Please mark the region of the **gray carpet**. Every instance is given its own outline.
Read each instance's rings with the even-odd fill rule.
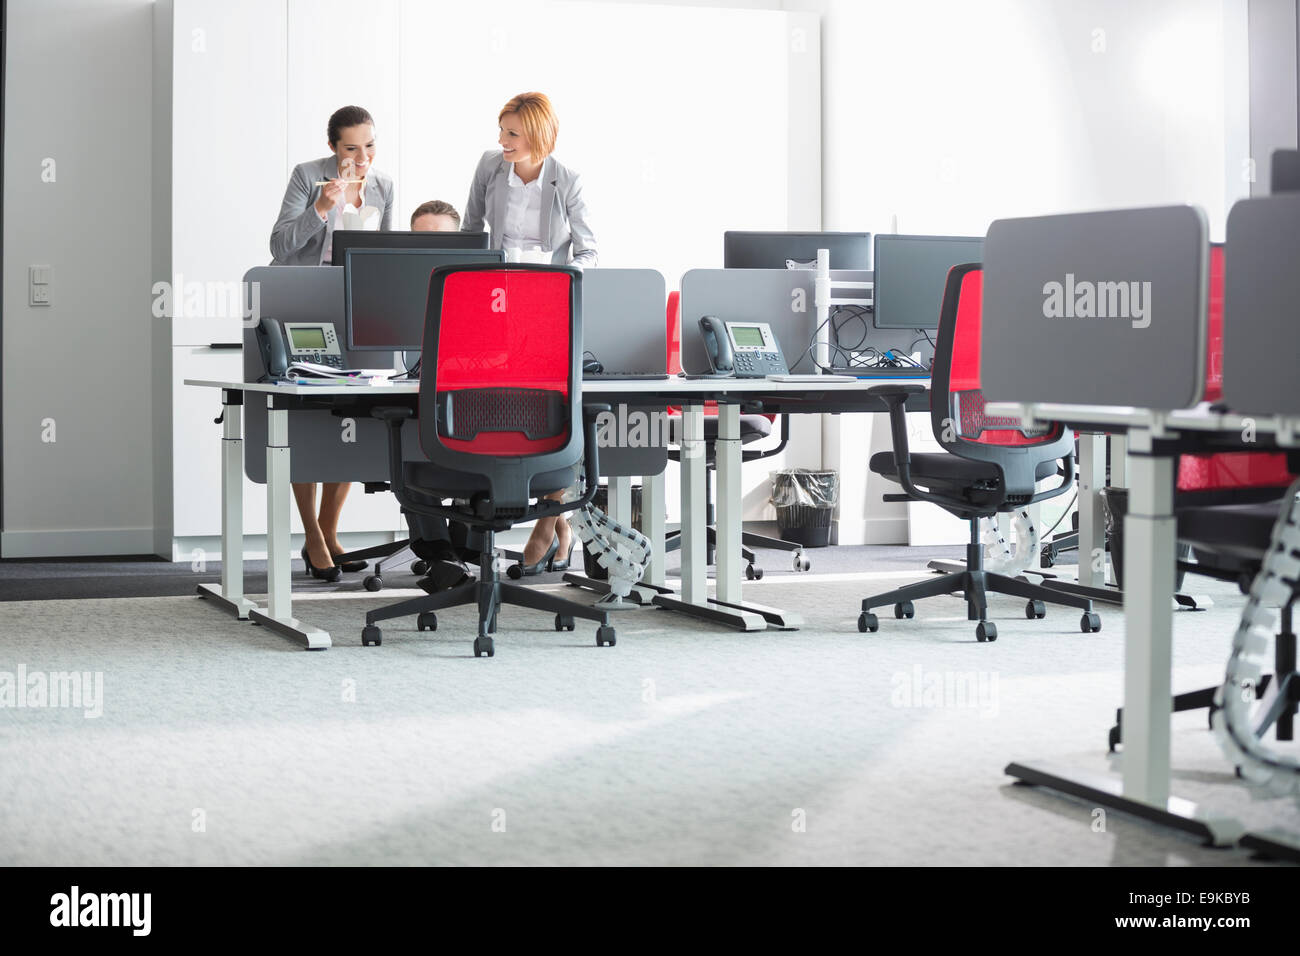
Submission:
[[[908,579],[894,572],[855,581],[816,573],[773,575],[745,588],[752,600],[802,610],[808,623],[798,632],[735,633],[648,609],[620,617],[615,648],[596,648],[591,624],[557,635],[544,614],[504,609],[495,659],[472,658],[473,611],[444,612],[437,633],[416,633],[412,618],[386,623],[383,647],[359,646],[362,614],[403,593],[304,592],[294,606],[299,617],[332,631],[335,647],[312,655],[264,629],[227,619],[198,598],[10,602],[0,606],[0,671],[101,671],[103,716],[88,719],[75,708],[0,710],[0,864],[695,864],[1256,865],[1244,851],[1207,849],[1193,840],[1114,813],[1097,833],[1091,807],[1011,784],[1001,771],[1010,759],[1051,758],[1073,766],[1106,769],[1105,735],[1121,693],[1123,615],[1104,608],[1101,634],[1080,634],[1075,611],[1053,608],[1045,621],[1026,621],[1019,600],[997,599],[998,642],[977,645],[959,600],[924,601],[914,621],[883,620],[879,634],[859,635],[855,623],[859,598]],[[1201,713],[1175,718],[1175,791],[1256,826],[1300,827],[1293,802],[1252,799],[1219,757]],[[1231,587],[1207,582],[1219,603],[1208,612],[1176,616],[1175,687],[1181,691],[1218,682],[1240,598]],[[975,694],[907,699],[913,689],[966,677]]]

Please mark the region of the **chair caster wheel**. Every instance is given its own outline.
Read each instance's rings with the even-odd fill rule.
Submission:
[[[494,657],[494,643],[492,638],[487,636],[480,636],[475,639],[473,647],[475,658],[485,655],[489,657]]]
[[[976,636],[978,642],[992,642],[997,640],[997,629],[995,624],[990,621],[982,621],[977,625]]]
[[[879,625],[877,616],[867,612],[862,612],[859,617],[857,623],[859,632],[869,632],[874,633],[878,631]]]
[[[597,646],[614,646],[616,643],[616,636],[615,629],[611,626],[603,625],[598,628],[596,635],[596,640]]]
[[[1101,621],[1099,615],[1094,612],[1086,612],[1081,616],[1080,623],[1080,628],[1083,633],[1098,632],[1101,630]]]
[[[375,592],[382,590],[383,586],[382,578],[377,575],[369,575],[363,581],[364,588],[368,591]]]
[[[1057,563],[1058,551],[1056,547],[1050,545],[1042,548],[1040,555],[1040,568],[1051,568]]]
[[[897,603],[894,606],[894,616],[898,619],[912,619],[915,613],[914,604],[910,601]]]
[[[410,569],[413,574],[417,576],[423,576],[429,571],[429,562],[422,560],[417,560],[410,565]]]
[[[507,576],[513,580],[518,580],[522,578],[523,574],[522,564],[511,564],[507,569]]]
[[[793,561],[793,567],[795,572],[801,572],[810,570],[811,566],[811,561],[802,554],[802,551],[795,554]]]
[[[556,631],[574,631],[576,626],[574,617],[557,614],[555,618],[554,626]]]
[[[417,629],[420,631],[428,630],[433,631],[437,631],[437,618],[435,613],[426,611],[419,614],[417,618]]]
[[[762,578],[764,573],[762,568],[758,568],[751,564],[748,564],[745,570],[745,575],[748,580],[758,580]]]
[[[373,625],[367,625],[363,628],[362,637],[362,642],[363,646],[380,646],[382,643],[382,633],[380,627]]]
[[[1029,600],[1025,607],[1025,615],[1027,619],[1041,619],[1045,618],[1046,612],[1046,607],[1045,602],[1038,600]]]

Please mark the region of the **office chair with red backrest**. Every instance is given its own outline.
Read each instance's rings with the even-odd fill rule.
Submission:
[[[479,581],[467,581],[445,591],[368,612],[362,644],[382,643],[377,621],[418,613],[418,629],[437,629],[436,610],[477,602],[480,617],[474,655],[493,656],[497,611],[505,603],[556,613],[555,628],[573,630],[576,616],[600,622],[597,645],[614,645],[616,636],[606,612],[499,580],[494,561],[494,535],[517,524],[585,507],[595,493],[598,465],[594,417],[608,406],[581,404],[581,270],[557,266],[478,264],[441,267],[431,274],[422,355],[418,426],[424,461],[402,461],[401,427],[411,408],[381,407],[373,414],[389,423],[390,469],[394,493],[406,511],[458,521],[483,533]],[[575,483],[574,467],[583,460],[587,485],[581,499],[567,503],[542,498]]]
[[[978,621],[976,635],[979,642],[997,640],[997,626],[987,619],[988,591],[1026,598],[1026,617],[1044,618],[1047,602],[1082,608],[1081,630],[1100,631],[1100,620],[1088,599],[984,570],[978,520],[1062,494],[1073,485],[1073,433],[1058,425],[1042,432],[1024,432],[1010,421],[986,416],[980,382],[980,309],[983,274],[978,263],[954,266],[948,274],[941,308],[930,390],[932,428],[943,453],[910,454],[904,405],[908,395],[923,390],[919,385],[882,385],[871,390],[888,404],[894,449],[871,457],[871,470],[903,485],[908,497],[934,503],[969,522],[970,533],[965,570],[936,577],[864,600],[858,623],[860,632],[875,632],[880,625],[870,609],[893,603],[896,618],[913,617],[913,600],[962,591],[967,602],[969,619]],[[1060,485],[1038,492],[1037,482],[1064,473]]]

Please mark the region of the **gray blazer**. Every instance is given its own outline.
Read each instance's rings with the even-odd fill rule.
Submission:
[[[541,209],[541,234],[548,238],[544,248],[552,253],[552,264],[594,267],[598,263],[595,238],[590,226],[579,174],[561,164],[551,155],[545,159],[540,177],[542,184]],[[463,231],[483,231],[485,224],[490,234],[490,247],[500,250],[508,201],[510,163],[504,161],[500,149],[485,152],[478,164],[466,204],[462,227]]]
[[[273,258],[271,265],[320,265],[327,225],[312,207],[321,193],[315,182],[335,178],[338,174],[337,159],[332,156],[299,164],[293,170],[270,240],[270,248]],[[373,168],[367,176],[366,191],[367,203],[381,208],[380,230],[391,230],[394,202],[394,182],[385,174]]]

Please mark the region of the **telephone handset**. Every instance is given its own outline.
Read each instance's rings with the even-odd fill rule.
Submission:
[[[344,369],[343,358],[334,324],[330,322],[280,322],[274,318],[262,317],[256,329],[256,335],[262,360],[269,380],[285,377],[290,365],[296,363],[308,363],[340,370]]]
[[[731,375],[742,378],[789,374],[788,366],[768,323],[725,321],[715,316],[702,316],[699,323],[709,361],[716,375]]]

